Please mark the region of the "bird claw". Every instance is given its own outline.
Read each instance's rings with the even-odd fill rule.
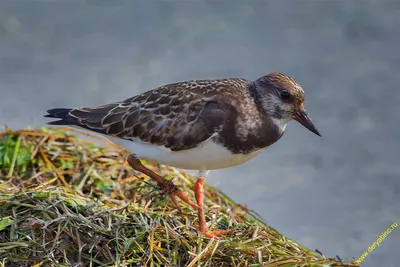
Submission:
[[[169,195],[172,201],[179,211],[181,211],[181,208],[176,199],[176,197],[180,198],[181,200],[189,205],[195,210],[199,210],[200,208],[197,204],[188,199],[188,198],[181,190],[177,189],[176,191],[170,194]]]
[[[174,205],[178,210],[178,211],[182,213],[182,211],[181,207],[177,201],[177,197],[181,199],[184,202],[190,205],[193,209],[197,210],[201,208],[195,203],[190,200],[189,199],[172,181],[167,181],[164,183],[159,185],[161,189],[165,194],[169,195]]]
[[[181,207],[177,201],[176,196],[173,194],[169,194],[169,195],[171,199],[171,200],[178,211],[179,213],[183,213]]]
[[[226,235],[231,233],[232,231],[232,229],[225,230],[209,231],[207,230],[209,229],[202,230],[199,228],[197,229],[207,237],[210,238],[218,239],[222,239],[221,235]]]

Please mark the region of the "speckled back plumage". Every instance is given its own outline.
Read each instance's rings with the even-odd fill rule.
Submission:
[[[251,82],[244,79],[232,78],[234,79],[208,80],[197,80],[175,83],[159,87],[123,101],[111,104],[90,108],[64,109],[57,109],[49,110],[50,117],[59,117],[62,121],[53,122],[49,124],[73,124],[101,133],[126,139],[136,138],[142,141],[164,146],[173,150],[180,150],[192,148],[208,138],[217,131],[221,130],[222,126],[229,116],[231,105],[234,105],[235,94],[243,94]]]

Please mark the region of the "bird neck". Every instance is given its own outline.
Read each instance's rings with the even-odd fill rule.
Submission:
[[[274,125],[275,125],[278,130],[278,131],[281,136],[284,132],[288,123],[290,120],[290,118],[280,118],[272,117],[271,120]]]

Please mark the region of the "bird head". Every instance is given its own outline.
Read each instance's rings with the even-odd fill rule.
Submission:
[[[305,98],[304,90],[302,88],[293,78],[281,73],[271,73],[256,80],[253,85],[254,93],[257,94],[256,100],[257,99],[265,114],[272,119],[272,120],[282,132],[284,131],[287,123],[293,119],[297,121],[312,132],[319,136],[322,136],[320,134],[314,125],[310,117],[304,108]]]

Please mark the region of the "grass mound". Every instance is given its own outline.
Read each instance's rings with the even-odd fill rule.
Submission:
[[[355,262],[339,262],[307,249],[280,234],[274,229],[266,225],[251,212],[236,204],[215,188],[206,186],[205,206],[212,229],[233,228],[233,233],[219,240],[209,239],[196,232],[197,213],[182,203],[183,214],[179,213],[172,204],[149,179],[126,166],[125,159],[128,153],[117,147],[103,147],[72,135],[60,129],[8,131],[0,133],[0,266],[356,266]],[[146,166],[171,179],[193,199],[192,189],[194,178],[173,168],[161,167],[145,162]]]

